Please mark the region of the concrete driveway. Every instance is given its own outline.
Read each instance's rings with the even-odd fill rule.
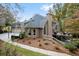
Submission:
[[[0,39],[6,41],[11,41],[11,35],[14,35],[19,36],[19,33],[9,33],[9,37],[8,38],[8,33],[2,33],[4,34],[0,34]]]

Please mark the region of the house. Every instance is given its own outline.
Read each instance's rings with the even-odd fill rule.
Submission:
[[[24,32],[24,23],[22,22],[14,22],[16,23],[12,24],[11,29],[12,27],[12,32],[18,32],[16,33]]]
[[[59,31],[59,26],[58,22],[54,20],[51,13],[48,13],[46,17],[43,16],[38,14],[34,15],[32,18],[31,17],[27,23],[26,21],[25,27],[25,31],[27,36],[30,37],[35,37],[33,38],[40,37],[52,37],[52,34],[55,32]]]

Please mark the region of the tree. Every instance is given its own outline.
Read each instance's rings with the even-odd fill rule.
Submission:
[[[79,10],[79,4],[77,3],[67,3],[63,4],[59,3],[57,3],[53,5],[53,9],[52,10],[53,14],[53,18],[57,20],[58,20],[60,28],[61,33],[63,30],[63,22],[65,18],[72,17],[74,15],[75,11]]]
[[[20,9],[18,4],[8,4],[4,3],[6,4],[0,4],[0,18],[5,18],[6,19],[5,24],[6,27],[8,27],[8,32],[9,32],[9,26],[11,26],[15,21],[17,17],[18,11],[16,8]],[[9,33],[8,33],[8,37],[9,37]],[[15,5],[15,7],[12,6]]]
[[[0,19],[1,17],[6,19],[6,23],[13,24],[11,23],[14,22],[17,18],[17,16],[19,12],[21,9],[19,5],[20,4],[13,4],[3,3],[5,4],[0,4],[0,11],[1,9],[0,15]],[[7,25],[8,24],[6,24],[6,25]]]
[[[59,22],[60,30],[61,32],[62,30],[62,24],[61,19],[63,19],[64,18],[63,13],[64,15],[63,10],[64,12],[63,8],[63,4],[59,3],[53,5],[52,14],[53,14],[53,18]]]
[[[65,26],[65,31],[69,31],[73,33],[78,33],[79,31],[79,18],[74,18],[76,19],[69,19],[65,20],[64,24]]]

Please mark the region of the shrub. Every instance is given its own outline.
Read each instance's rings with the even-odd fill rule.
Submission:
[[[35,38],[32,39],[35,40]]]
[[[52,44],[55,44],[55,42],[52,42]]]
[[[5,30],[4,29],[4,33],[7,33],[9,31]]]
[[[25,40],[21,41],[24,42],[25,42]]]
[[[78,49],[79,47],[79,40],[73,40],[71,43],[77,47]]]
[[[37,41],[40,42],[40,40]]]
[[[3,30],[0,30],[0,34],[4,33],[3,32]]]
[[[46,45],[50,44],[46,42],[45,45]]]
[[[43,44],[39,44],[40,48],[42,45]]]
[[[56,50],[61,50],[57,47],[55,47]]]
[[[22,33],[22,31],[19,35],[19,38],[22,39],[25,37],[25,32]]]
[[[13,35],[12,34],[11,39],[13,42],[15,39],[19,38],[19,36],[15,36]]]
[[[70,43],[67,44],[63,46],[68,49],[69,49],[69,51],[73,52],[73,51],[77,49],[77,48],[74,44]]]
[[[20,39],[23,39],[24,37],[24,33],[20,33],[19,36]]]
[[[46,39],[43,39],[43,41],[46,41]]]
[[[79,33],[72,33],[72,37],[75,38],[79,38]]]
[[[30,40],[28,43],[31,44]]]
[[[15,38],[12,34],[11,39],[13,42]]]
[[[76,47],[79,48],[79,42],[75,42],[77,43]]]

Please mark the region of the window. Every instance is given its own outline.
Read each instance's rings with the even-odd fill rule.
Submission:
[[[29,29],[29,33],[27,34],[31,35],[31,29]]]
[[[35,29],[33,29],[33,35],[37,35],[34,33],[36,33]]]

